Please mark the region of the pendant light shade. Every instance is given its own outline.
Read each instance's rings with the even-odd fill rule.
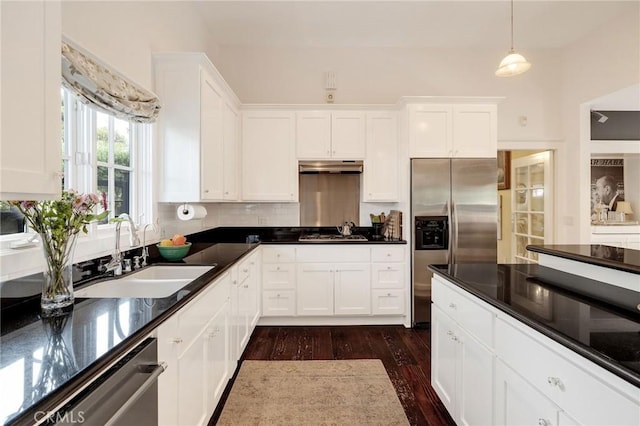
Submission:
[[[513,38],[514,40],[513,21],[513,0],[511,0],[511,47],[508,54],[500,63],[498,68],[495,73],[496,76],[501,77],[505,77],[514,76],[526,72],[532,65],[521,55],[515,52]]]

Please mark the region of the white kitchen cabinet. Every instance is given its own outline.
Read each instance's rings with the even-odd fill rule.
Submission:
[[[366,113],[366,155],[364,163],[362,201],[367,202],[396,202],[399,196],[398,143],[397,114],[393,112]]]
[[[410,104],[408,108],[409,120],[409,152],[411,158],[464,157],[472,158],[495,157],[497,152],[497,109],[494,104]]]
[[[295,154],[295,117],[294,112],[262,110],[248,110],[242,112],[242,200],[247,201],[267,201],[296,202],[298,198],[298,169]]]
[[[404,260],[405,246],[385,246],[381,245],[372,247],[371,279],[372,311],[373,315],[401,315],[405,313],[405,299],[406,289],[408,285],[405,279],[405,265]]]
[[[325,159],[348,160],[362,160],[365,156],[365,114],[361,111],[297,111],[296,116],[296,150],[298,159],[313,160]]]
[[[296,277],[297,314],[301,316],[340,315],[367,315],[371,313],[370,247],[364,246],[333,246],[299,246],[296,251],[297,270]]]
[[[266,246],[262,246],[262,316],[294,316],[296,311],[295,292],[295,278],[296,274],[295,257],[296,246],[288,246],[282,245]]]
[[[229,311],[230,305],[228,300],[223,305],[213,317],[204,331],[205,335],[205,370],[207,373],[205,376],[206,414],[209,416],[214,412],[228,381],[236,368],[231,368],[230,350],[229,321]],[[205,417],[205,423],[209,420]]]
[[[0,6],[0,123],[0,199],[51,199],[60,197],[61,185],[61,127],[60,116],[61,94],[61,7],[59,1],[1,1]]]
[[[334,275],[333,264],[329,263],[309,263],[307,264],[298,264],[296,272],[297,281],[296,282],[297,306],[296,311],[298,315],[307,315],[311,316],[324,315],[334,315],[333,303],[334,293]]]
[[[228,352],[230,348],[228,325],[229,307],[231,292],[231,275],[227,272],[215,280],[205,291],[167,320],[157,329],[158,345],[158,360],[167,363],[167,370],[159,378],[158,384],[159,412],[159,424],[166,425],[184,424],[199,425],[207,423],[212,413],[211,407],[215,407],[230,375]]]
[[[454,289],[452,285],[435,278],[432,282],[433,290],[432,328],[432,385],[457,424],[493,424],[493,369],[494,357],[492,343],[493,316],[490,311],[477,304],[471,299]],[[473,323],[474,327],[466,328]],[[467,308],[472,311],[467,314]],[[471,316],[475,317],[469,322]]]
[[[222,200],[224,191],[224,166],[223,117],[223,96],[212,75],[206,69],[201,69],[200,84],[200,165],[201,175],[200,200]]]
[[[495,413],[495,426],[525,425],[558,426],[561,409],[549,399],[544,396],[500,360],[496,360],[495,373],[496,404]]]
[[[237,201],[237,179],[239,142],[238,135],[239,119],[236,106],[240,103],[208,58],[203,53],[159,53],[153,55],[156,92],[162,101],[162,112],[157,123],[158,147],[158,197],[160,202]]]
[[[527,382],[548,399],[554,402],[568,416],[580,424],[600,425],[604,424],[627,425],[640,425],[640,390],[543,335],[500,313],[496,323],[496,336],[495,343],[496,355]]]
[[[297,315],[302,316],[335,315],[366,315],[371,313],[370,298],[370,265],[366,263],[299,263],[297,267],[296,277],[297,281],[296,293],[297,297]]]
[[[457,424],[492,424],[493,410],[493,367],[494,357],[491,349],[486,347],[464,330],[451,318],[435,305],[432,312],[432,385]]]
[[[234,104],[227,100],[223,100],[223,155],[224,159],[223,174],[223,190],[222,199],[225,201],[238,201],[240,198],[239,186],[240,178],[240,129],[241,123],[239,111]]]
[[[231,291],[230,324],[230,351],[229,356],[232,370],[235,368],[236,361],[240,359],[260,316],[260,267],[260,249],[257,249],[230,268]]]
[[[433,280],[432,357],[432,385],[457,424],[491,424],[502,425],[525,424],[554,425],[600,425],[604,424],[627,425],[640,425],[640,390],[636,387],[507,314],[497,310],[453,284],[435,275]],[[485,410],[492,407],[493,419]]]

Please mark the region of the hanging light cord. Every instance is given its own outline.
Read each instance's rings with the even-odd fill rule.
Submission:
[[[511,31],[511,43],[510,52],[513,53],[514,51],[514,27],[513,8],[513,0],[511,0],[511,15],[510,19],[511,25],[510,29]]]

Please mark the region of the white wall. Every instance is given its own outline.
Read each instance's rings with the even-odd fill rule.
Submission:
[[[63,34],[129,78],[148,89],[153,90],[152,52],[183,51],[206,52],[211,59],[217,56],[217,47],[209,35],[200,17],[184,2],[114,1],[62,1],[62,28]]]
[[[555,76],[560,53],[554,50],[526,52],[527,58],[535,64],[528,73],[517,78],[507,79],[494,77],[494,71],[505,53],[500,50],[401,48],[265,48],[221,46],[219,60],[216,65],[243,103],[280,103],[305,104],[324,103],[324,73],[329,70],[336,71],[337,77],[336,104],[394,104],[403,96],[497,96],[506,98],[499,105],[499,137],[509,139],[559,138],[561,132],[560,107],[557,98],[562,82]],[[522,127],[517,124],[520,115],[528,116],[528,127]]]
[[[565,140],[568,150],[558,158],[559,184],[557,191],[557,209],[559,221],[557,228],[558,241],[570,243],[588,243],[590,239],[590,154],[588,134],[581,135],[580,130],[586,120],[588,130],[589,117],[584,117],[588,112],[587,108],[580,116],[580,105],[594,99],[640,83],[640,4],[637,13],[621,17],[600,28],[564,51],[559,71],[563,82],[561,97]]]

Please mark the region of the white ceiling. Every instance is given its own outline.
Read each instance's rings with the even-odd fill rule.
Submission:
[[[321,1],[317,0],[279,1],[216,1],[211,0],[192,2],[218,45],[255,46],[381,47],[480,48],[501,48],[508,50],[510,42],[510,3],[504,0],[484,1],[433,0],[413,1]],[[640,8],[638,0],[567,1],[515,0],[514,7],[515,50],[531,48],[561,48],[574,42],[618,15],[632,13],[638,16]]]

